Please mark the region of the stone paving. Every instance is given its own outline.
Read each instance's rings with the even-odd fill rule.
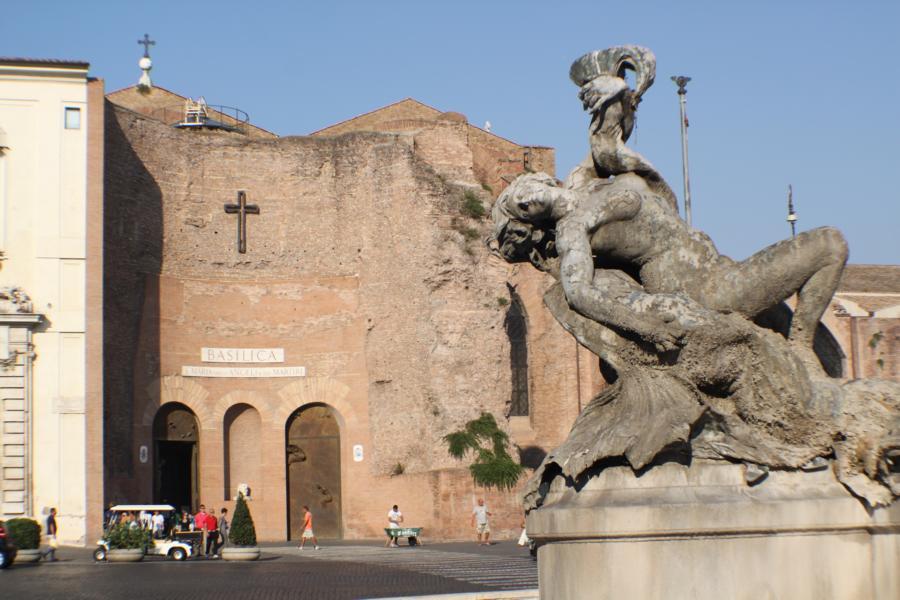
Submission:
[[[267,600],[310,598],[326,600],[356,600],[362,598],[410,597],[438,594],[528,589],[537,587],[537,566],[525,551],[508,541],[489,547],[479,547],[474,544],[436,544],[425,547],[384,548],[374,544],[337,542],[326,545],[320,550],[299,550],[294,546],[264,545],[262,559],[248,564],[198,558],[179,563],[155,557],[133,564],[94,563],[90,555],[91,549],[64,548],[59,551],[60,561],[35,565],[17,565],[0,572],[0,598],[91,600],[125,598],[129,600],[157,599],[224,600],[230,599]]]

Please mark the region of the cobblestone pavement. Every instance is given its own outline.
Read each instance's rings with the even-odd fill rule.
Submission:
[[[461,551],[453,551],[443,548],[434,549],[416,548],[390,548],[366,546],[342,546],[314,551],[306,550],[303,557],[323,561],[339,561],[358,562],[390,568],[430,574],[497,589],[532,589],[538,587],[536,563],[527,553],[512,556],[498,553],[493,555],[486,552],[477,553]],[[297,549],[293,547],[277,548],[277,552],[298,553]]]
[[[418,548],[402,547],[393,549],[357,542],[330,544],[317,551],[308,549],[302,552],[291,546],[264,546],[261,560],[247,563],[224,562],[220,560],[192,559],[181,564],[153,556],[134,564],[93,563],[89,549],[62,548],[59,552],[61,561],[36,565],[15,565],[0,572],[0,599],[129,600],[169,599],[176,600],[275,600],[300,598],[340,600],[531,588],[537,588],[536,564],[520,549],[510,542],[484,548],[469,544],[438,544]]]

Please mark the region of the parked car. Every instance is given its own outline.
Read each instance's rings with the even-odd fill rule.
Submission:
[[[0,525],[0,569],[6,568],[13,563],[17,554],[17,547],[15,546],[7,535],[5,529],[1,523]]]
[[[192,544],[188,541],[175,539],[170,531],[166,531],[166,539],[153,539],[153,543],[146,550],[146,556],[162,556],[178,561],[182,561],[192,556],[194,552]],[[170,505],[117,505],[109,509],[115,513],[130,513],[137,515],[143,512],[152,513],[159,512],[165,516],[167,524],[171,521],[170,516],[176,509]],[[99,561],[106,560],[109,549],[109,544],[105,538],[97,541],[97,547],[93,553],[94,560]]]

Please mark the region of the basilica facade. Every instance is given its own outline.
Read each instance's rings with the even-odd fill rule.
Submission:
[[[167,121],[188,98],[172,106],[173,91],[127,89],[109,94],[106,116],[105,440],[106,494],[111,501],[137,499],[185,506],[230,507],[241,484],[251,489],[252,509],[262,540],[297,537],[303,504],[312,507],[322,537],[376,537],[382,535],[387,508],[399,503],[409,523],[438,538],[464,538],[475,497],[487,495],[500,536],[519,527],[521,513],[515,491],[475,490],[465,462],[450,458],[443,437],[486,411],[493,415],[531,463],[563,438],[578,412],[602,384],[598,366],[540,307],[546,279],[531,269],[512,269],[487,251],[485,208],[512,178],[528,170],[554,171],[552,149],[521,146],[473,126],[459,113],[445,113],[409,99],[304,137],[277,137],[246,124],[189,128]],[[227,118],[209,111],[218,123]]]

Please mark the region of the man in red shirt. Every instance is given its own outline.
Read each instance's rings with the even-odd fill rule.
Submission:
[[[218,558],[219,543],[218,542],[219,536],[217,524],[217,519],[215,515],[215,509],[212,509],[207,515],[205,520],[207,533],[206,546],[206,556],[208,559],[212,553],[212,558]]]
[[[209,515],[206,511],[205,506],[201,504],[199,508],[199,512],[194,515],[194,531],[200,531],[202,534],[199,543],[198,553],[202,553],[205,547],[207,534],[206,529],[206,520]]]
[[[201,504],[199,508],[199,512],[194,516],[194,520],[195,530],[203,530],[206,526],[206,520],[209,515],[206,511],[205,506]]]

